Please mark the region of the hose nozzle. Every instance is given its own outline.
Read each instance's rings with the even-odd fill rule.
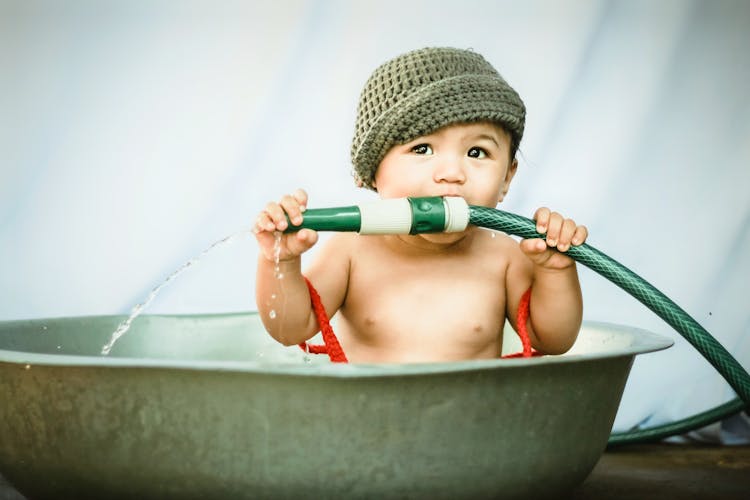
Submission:
[[[469,222],[469,206],[463,198],[455,197],[411,197],[407,198],[385,199],[354,206],[305,210],[303,214],[303,223],[294,227],[290,222],[285,232],[294,232],[304,228],[322,231],[357,232],[361,234],[408,234],[450,232],[459,232],[465,230]]]

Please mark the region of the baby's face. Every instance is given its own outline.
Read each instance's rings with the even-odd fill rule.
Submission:
[[[394,146],[382,160],[376,172],[374,185],[382,198],[395,198],[411,196],[461,196],[470,204],[493,207],[502,200],[516,171],[516,162],[510,159],[510,135],[501,128],[491,123],[477,123],[451,125],[402,145]]]

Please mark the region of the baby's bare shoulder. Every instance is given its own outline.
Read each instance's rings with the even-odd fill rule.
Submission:
[[[511,253],[520,252],[519,244],[517,240],[505,233],[497,231],[481,229],[477,232],[475,240],[479,248],[483,251],[487,250],[491,252],[509,252]]]
[[[505,233],[487,230],[481,230],[477,235],[473,251],[475,258],[489,264],[498,265],[506,269],[517,264],[524,265],[528,260],[522,252],[518,241]]]
[[[355,244],[354,233],[343,233],[331,233],[321,234],[321,240],[314,253],[313,265],[325,267],[339,263],[347,267],[352,259],[354,252],[353,248]]]
[[[346,232],[335,232],[324,235],[323,246],[329,251],[349,251],[356,243],[356,233]]]

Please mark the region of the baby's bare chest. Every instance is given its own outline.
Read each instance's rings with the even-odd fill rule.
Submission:
[[[378,266],[365,261],[352,268],[345,306],[342,311],[347,316],[347,322],[361,340],[375,344],[385,343],[406,345],[430,342],[444,342],[468,352],[485,350],[488,344],[495,344],[499,341],[505,321],[505,282],[503,270],[497,266],[470,266],[469,263],[445,263],[394,259],[389,262],[381,259]]]

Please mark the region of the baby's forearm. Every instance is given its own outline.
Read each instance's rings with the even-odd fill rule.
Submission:
[[[260,255],[258,263],[256,282],[256,302],[259,314],[266,329],[273,338],[285,345],[294,345],[307,340],[317,332],[317,322],[312,310],[308,288],[301,273],[301,258],[284,261],[280,261],[277,265]]]
[[[535,269],[530,306],[530,317],[531,327],[538,344],[537,348],[548,354],[557,354],[565,352],[572,346],[575,341],[582,322],[582,296],[578,276],[575,265],[563,270],[551,270],[540,268]]]

